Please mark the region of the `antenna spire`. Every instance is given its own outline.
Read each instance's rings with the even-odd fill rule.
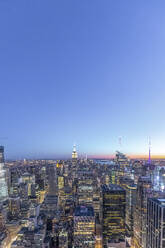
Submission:
[[[149,156],[148,163],[151,164],[151,140],[149,136]]]

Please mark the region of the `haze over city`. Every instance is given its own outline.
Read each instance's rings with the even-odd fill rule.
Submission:
[[[120,150],[131,156],[148,156],[148,140],[151,136],[151,147],[152,155],[164,156],[165,138],[165,118],[163,111],[165,104],[164,92],[165,88],[165,59],[165,28],[164,1],[139,1],[123,0],[113,1],[107,0],[77,1],[73,0],[65,1],[7,1],[0,1],[0,66],[1,70],[0,77],[1,86],[0,91],[1,119],[0,143],[5,146],[7,158],[48,158],[69,157],[73,146],[75,142],[79,153],[99,157],[113,156],[116,150]],[[119,137],[122,137],[122,145],[119,144]]]

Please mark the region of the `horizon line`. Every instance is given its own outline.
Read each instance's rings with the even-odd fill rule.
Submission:
[[[65,155],[60,155],[58,156],[53,156],[37,157],[33,156],[29,157],[24,156],[12,158],[6,158],[6,161],[21,160],[25,160],[23,159],[30,160],[64,160],[71,159],[71,156]],[[115,158],[115,154],[107,154],[101,155],[103,154],[95,155],[97,154],[91,155],[86,154],[89,159],[113,159]],[[149,157],[149,155],[143,154],[132,154],[121,152],[122,153],[127,157],[131,159],[143,159],[147,160]],[[156,159],[165,159],[165,154],[154,154],[151,156],[151,160]],[[81,154],[77,157],[80,159],[87,157],[85,155],[80,153]]]

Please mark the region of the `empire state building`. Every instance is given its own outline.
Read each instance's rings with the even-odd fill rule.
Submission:
[[[72,155],[72,160],[77,160],[78,156],[76,149],[76,146],[74,144]]]
[[[4,200],[6,200],[7,196],[8,196],[7,189],[6,176],[6,172],[4,166],[4,147],[2,146],[0,146],[0,202]]]

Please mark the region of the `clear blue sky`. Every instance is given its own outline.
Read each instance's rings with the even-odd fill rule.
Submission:
[[[146,154],[148,150],[148,135],[152,140],[152,153],[161,154],[165,153],[165,15],[165,1],[145,0],[134,1],[130,0],[34,0],[0,0],[0,117],[0,142],[6,146],[6,154],[8,158],[37,157],[56,157],[70,154],[75,141],[77,145],[79,153],[96,154],[112,154],[119,148],[118,137],[122,135],[122,151],[131,154]]]

